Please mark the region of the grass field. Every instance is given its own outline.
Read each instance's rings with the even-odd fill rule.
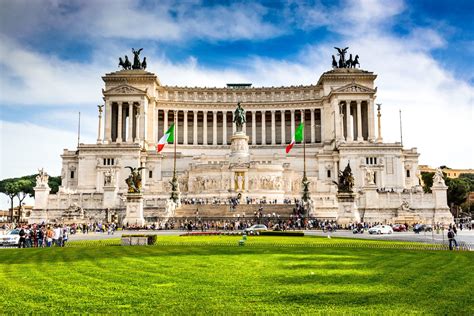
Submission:
[[[209,237],[160,237],[157,246],[136,246],[132,247],[106,246],[99,242],[77,247],[40,249],[0,249],[0,310],[2,314],[35,313],[103,313],[190,314],[252,314],[257,313],[288,314],[397,314],[401,313],[473,315],[474,253],[460,252],[390,249],[398,243],[307,237],[251,237],[243,248],[236,245],[241,237],[215,236]],[[410,244],[398,242],[399,249]],[[108,244],[117,244],[119,240],[111,240]]]

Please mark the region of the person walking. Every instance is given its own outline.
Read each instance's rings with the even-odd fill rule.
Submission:
[[[453,250],[453,243],[458,250],[458,244],[455,238],[455,234],[453,230],[450,228],[449,227],[447,235],[449,242],[449,249],[452,250]]]

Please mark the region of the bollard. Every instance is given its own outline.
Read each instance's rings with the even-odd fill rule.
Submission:
[[[244,246],[245,244],[245,240],[239,240],[239,246]]]
[[[242,240],[246,241],[247,240],[247,236],[245,233],[242,237]]]

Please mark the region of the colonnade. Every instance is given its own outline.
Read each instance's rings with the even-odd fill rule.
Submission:
[[[372,101],[358,100],[344,100],[339,102],[339,113],[340,117],[339,122],[340,135],[339,139],[343,139],[348,142],[356,141],[360,142],[365,140],[374,140],[374,125],[373,127],[374,115]]]
[[[295,127],[304,117],[305,125],[305,139],[306,143],[318,143],[322,141],[322,117],[320,107],[315,109],[297,110],[246,110],[246,123],[244,124],[243,129],[249,137],[249,144],[254,145],[267,145],[288,144],[295,131]],[[231,137],[235,131],[235,125],[233,122],[233,112],[224,110],[185,110],[159,109],[157,119],[158,127],[158,139],[164,134],[171,124],[175,120],[174,116],[177,115],[177,124],[176,129],[178,144],[187,145],[226,145],[230,144]]]
[[[140,111],[140,105],[135,102],[115,102],[106,104],[106,110],[105,139],[109,142],[138,142],[139,140]]]

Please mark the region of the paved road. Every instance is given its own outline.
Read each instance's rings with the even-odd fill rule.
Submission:
[[[438,234],[435,232],[425,232],[418,234],[411,232],[395,232],[389,235],[371,235],[366,232],[362,234],[354,234],[350,231],[341,230],[333,233],[324,233],[321,231],[315,231],[311,230],[309,231],[305,231],[305,235],[314,236],[324,236],[354,238],[386,240],[412,241],[419,242],[433,242],[437,243],[445,241],[447,242],[446,231],[445,231],[443,240],[443,234]],[[124,231],[126,232],[118,231],[113,235],[109,235],[106,233],[94,233],[84,234],[80,233],[70,236],[70,241],[79,240],[96,240],[113,238],[117,238],[124,234],[144,234],[173,235],[175,236],[183,233],[183,231],[177,230],[167,230],[165,231]],[[458,242],[465,242],[474,245],[474,230],[468,231],[467,229],[462,231],[458,231],[458,234],[456,238]]]

